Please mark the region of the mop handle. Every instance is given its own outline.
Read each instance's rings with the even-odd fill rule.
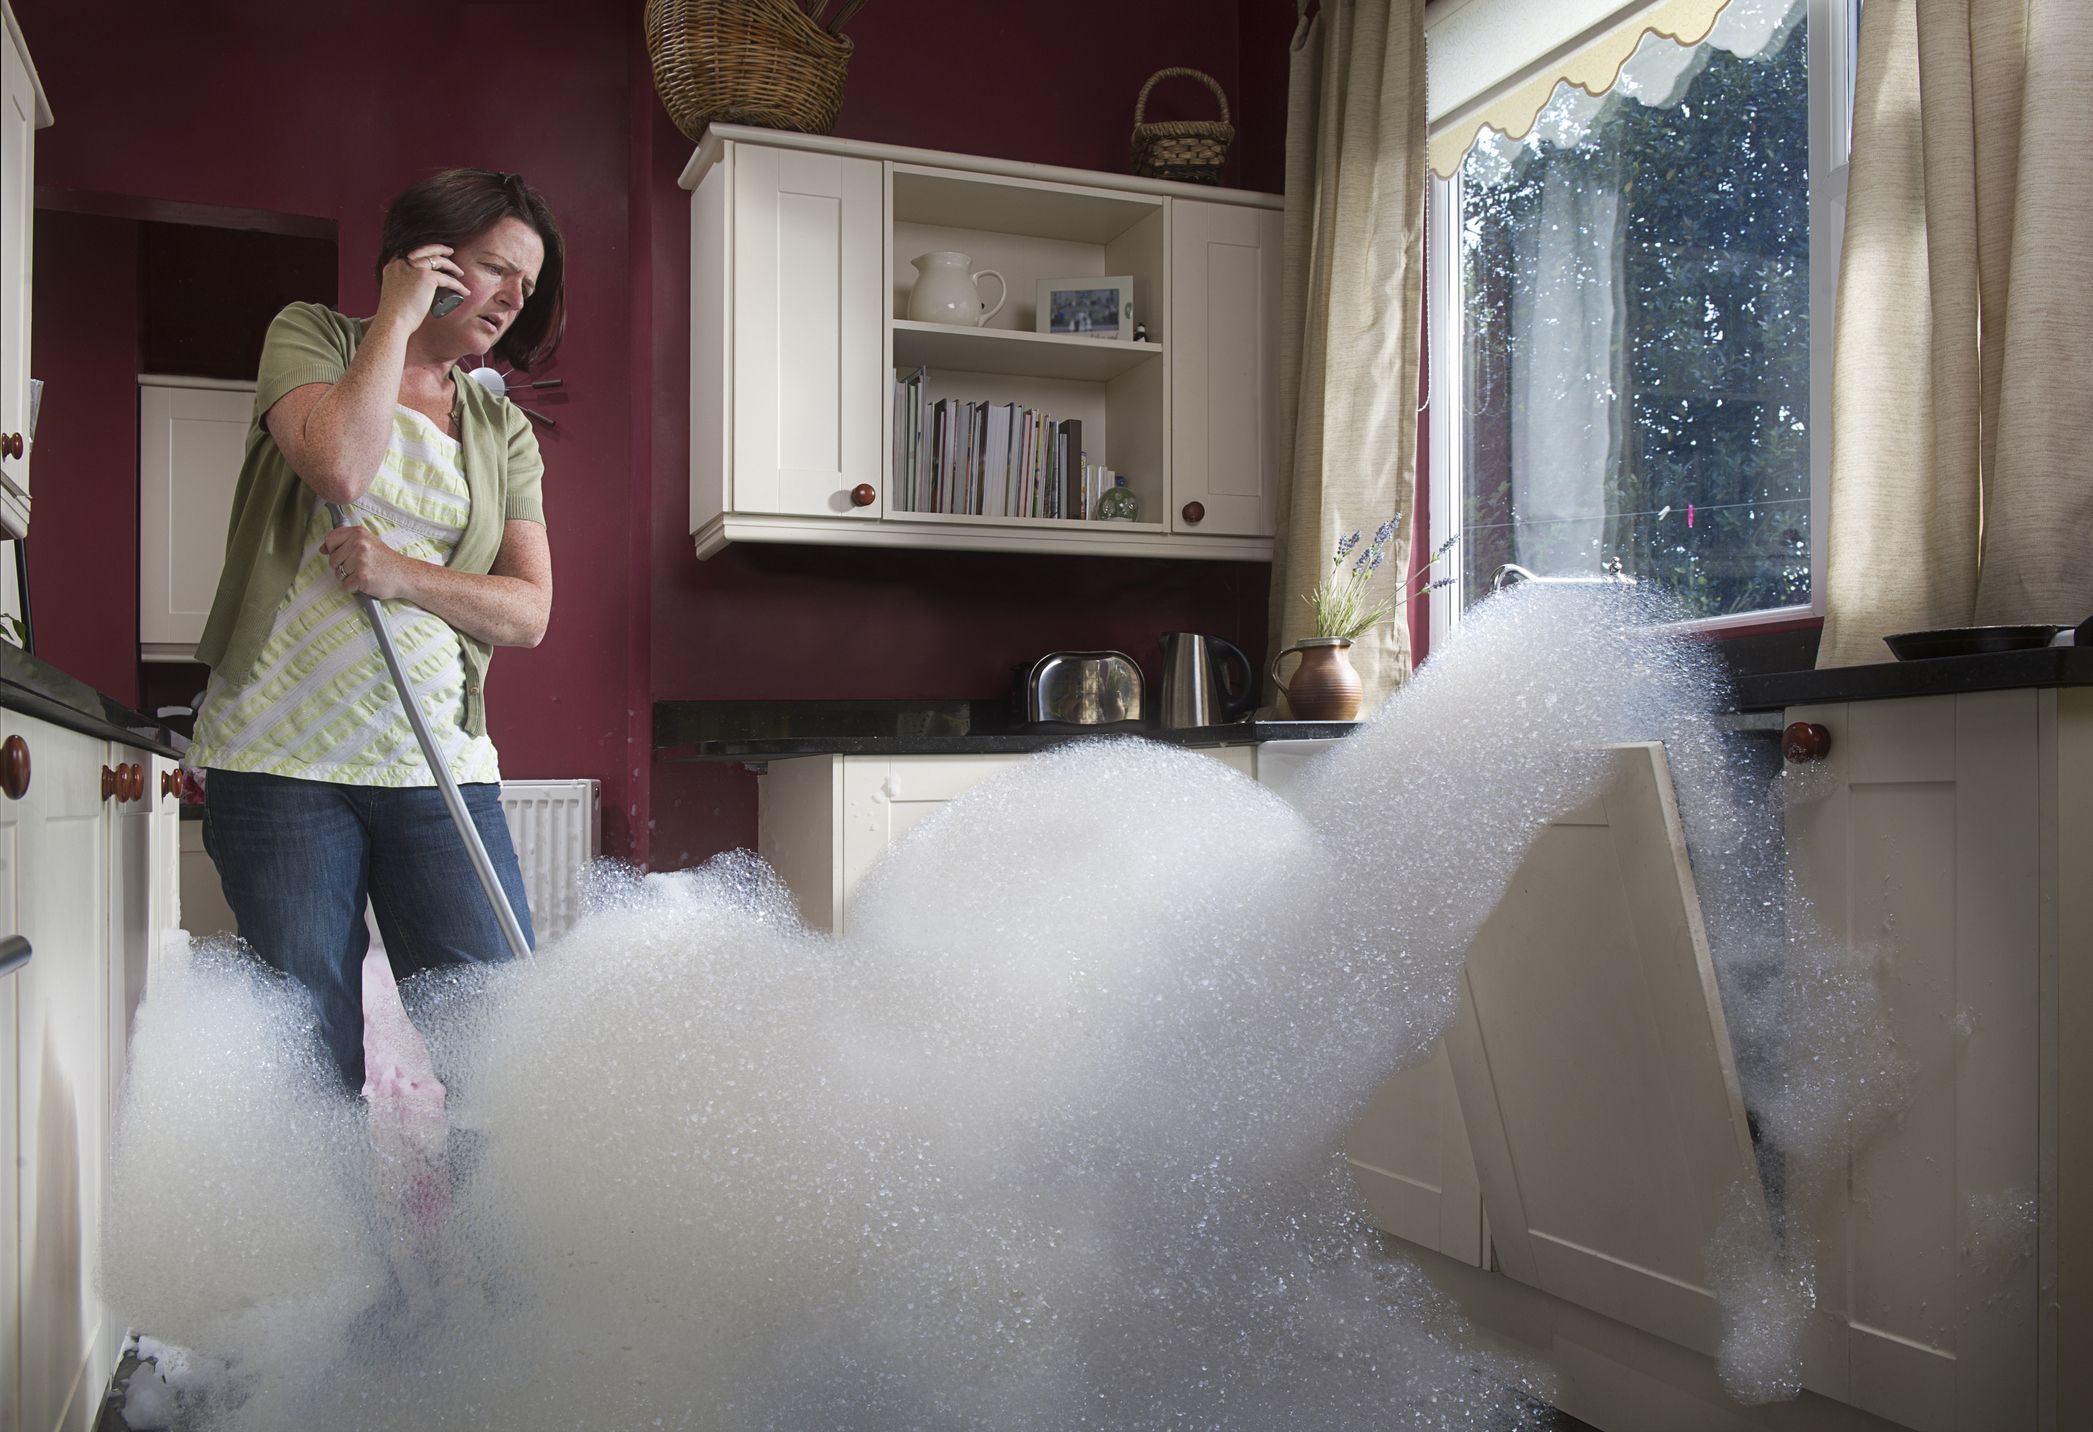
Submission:
[[[532,953],[456,783],[417,702],[413,698],[381,604],[367,593],[356,593],[356,600],[367,618],[404,711],[426,761],[434,775],[451,818],[458,831],[506,941],[515,957],[522,958]],[[337,527],[358,525],[343,505],[330,502],[329,511]]]

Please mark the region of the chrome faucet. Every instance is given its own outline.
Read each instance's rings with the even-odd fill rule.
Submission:
[[[1499,590],[1523,581],[1545,584],[1635,584],[1636,578],[1624,574],[1620,559],[1615,557],[1602,564],[1602,574],[1590,576],[1540,576],[1521,566],[1508,563],[1499,568],[1493,577],[1492,590]]]

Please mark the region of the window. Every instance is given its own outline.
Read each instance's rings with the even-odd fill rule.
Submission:
[[[1727,624],[1806,614],[1821,580],[1821,499],[1827,442],[1830,315],[1843,190],[1844,141],[1826,121],[1845,112],[1854,6],[1837,0],[1730,0],[1697,45],[1643,33],[1609,92],[1596,97],[1565,81],[1519,139],[1486,128],[1432,191],[1431,439],[1434,545],[1456,534],[1451,586],[1433,615],[1441,630],[1510,564],[1540,576],[1597,576],[1617,568],[1672,595],[1690,619]]]

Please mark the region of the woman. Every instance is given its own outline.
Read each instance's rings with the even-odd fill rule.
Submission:
[[[528,418],[455,366],[469,354],[536,368],[555,350],[563,332],[563,241],[543,198],[516,175],[464,169],[442,172],[400,194],[387,209],[377,270],[381,293],[375,316],[354,320],[314,304],[294,304],[276,318],[266,338],[223,574],[197,656],[213,669],[188,761],[207,772],[204,837],[244,940],[311,994],[323,1041],[352,1090],[363,1083],[361,980],[368,897],[397,978],[433,965],[501,960],[509,951],[393,688],[355,593],[384,600],[407,675],[528,939],[530,926],[518,864],[500,811],[498,757],[485,732],[483,684],[491,646],[537,644],[547,627],[553,585],[540,494],[542,463]],[[336,528],[327,504],[348,507],[353,523]]]

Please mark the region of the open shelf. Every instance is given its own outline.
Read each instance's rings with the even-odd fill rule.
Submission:
[[[889,508],[883,513],[883,520],[894,521],[916,520],[977,526],[1048,529],[1052,530],[1081,529],[1093,535],[1116,532],[1161,535],[1168,531],[1165,523],[1094,519],[1047,518],[977,514],[956,514],[908,511]]]
[[[929,170],[899,163],[892,169],[893,218],[897,222],[988,232],[997,232],[1096,245],[1106,245],[1161,210],[1158,196],[984,175]]]
[[[692,191],[691,530],[700,557],[742,541],[1269,561],[1278,422],[1275,379],[1281,204],[1278,198],[729,126],[712,130],[681,182]],[[891,502],[910,493],[908,431],[921,403],[924,440],[936,440],[935,415],[1030,410],[1073,438],[1086,465],[1124,479],[1146,522],[898,511]],[[1147,341],[1035,331],[1041,286],[1124,275]],[[919,255],[961,253],[979,279],[978,298],[997,302],[987,327],[961,327],[907,318]],[[1196,529],[1178,516],[1194,501],[1208,510]],[[997,493],[984,504],[1002,508],[1001,453],[996,454]],[[865,488],[883,496],[860,508]]]
[[[698,557],[707,559],[732,542],[753,542],[884,547],[892,549],[1051,553],[1180,559],[1271,562],[1272,538],[1202,535],[1193,540],[1153,523],[969,517],[893,513],[876,520],[837,516],[812,517],[793,514],[732,513],[713,516],[693,531]]]
[[[1108,381],[1165,354],[1165,345],[984,328],[962,328],[950,325],[897,319],[892,323],[893,359],[896,368],[924,368],[1079,381]]]

